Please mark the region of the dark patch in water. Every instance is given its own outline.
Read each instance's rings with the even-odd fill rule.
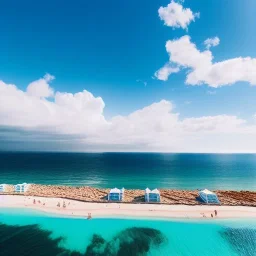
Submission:
[[[146,255],[149,251],[151,247],[159,247],[166,239],[161,232],[155,229],[149,228],[139,228],[133,227],[135,228],[129,228],[122,231],[115,236],[112,240],[108,242],[104,240],[101,236],[94,235],[91,243],[87,248],[85,256],[95,256],[93,255],[102,256],[142,256]]]
[[[94,255],[102,255],[102,254],[105,249],[106,242],[105,239],[104,239],[99,235],[94,234],[91,243],[87,248],[85,255],[91,256]]]
[[[40,229],[38,225],[14,226],[6,225],[0,223],[0,256],[12,256],[16,255],[23,256],[80,256],[129,256],[145,256],[149,252],[150,248],[160,246],[166,239],[164,235],[158,230],[150,228],[129,228],[120,232],[108,242],[99,235],[94,234],[91,242],[87,248],[85,254],[80,253],[75,251],[71,251],[64,248],[59,247],[59,243],[63,241],[64,238],[60,237],[55,239],[50,238],[52,232]]]
[[[241,228],[243,229],[233,228],[226,228],[225,231],[221,232],[222,237],[224,237],[232,246],[237,253],[241,256],[255,256],[256,254],[256,231],[255,229]]]
[[[14,256],[18,255],[23,256],[27,256],[31,255],[36,256],[49,256],[66,255],[73,256],[82,255],[76,252],[72,252],[63,248],[58,247],[58,245],[63,239],[62,237],[55,239],[50,238],[51,232],[49,231],[41,230],[37,225],[15,226],[11,226],[0,223],[0,256]]]

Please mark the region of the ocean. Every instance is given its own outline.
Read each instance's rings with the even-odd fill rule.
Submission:
[[[0,152],[0,183],[6,183],[15,184],[25,182],[30,183],[51,184],[55,184],[75,186],[92,186],[102,188],[123,187],[127,189],[163,188],[174,189],[199,189],[206,188],[214,190],[216,189],[233,190],[252,190],[256,191],[256,154],[173,154],[151,153],[27,153],[16,153]]]
[[[89,220],[82,218],[69,218],[27,209],[10,209],[0,207],[0,256],[11,256],[16,255],[25,256],[62,256],[66,255],[81,256],[178,256],[256,256],[256,219],[236,219],[230,220],[206,219],[202,220],[180,219],[145,219],[95,218]],[[57,184],[75,186],[91,186],[103,188],[118,187],[146,189],[146,187],[155,188],[194,189],[199,188],[245,190],[256,190],[256,155],[250,155],[234,154],[230,155],[220,154],[173,154],[139,153],[13,153],[1,152],[0,157],[0,183],[9,183],[14,184],[24,182],[46,184]]]
[[[70,218],[60,217],[26,209],[10,209],[0,208],[0,256],[18,255],[23,256],[35,255],[46,256],[68,255],[79,256],[162,256],[166,255],[181,256],[255,256],[256,250],[256,219],[222,220],[160,220],[146,219],[142,220],[128,219],[94,219],[88,220],[81,218]]]

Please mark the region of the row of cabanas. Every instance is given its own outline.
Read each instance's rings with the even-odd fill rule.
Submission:
[[[207,190],[209,189],[203,189],[205,190],[200,190],[198,193],[202,201],[208,204],[220,204],[220,202],[217,196],[214,192]],[[148,188],[146,188],[144,198],[145,198],[145,202],[156,202],[156,203],[161,201],[160,193],[158,189],[155,189],[151,190]],[[116,188],[112,188],[114,189],[111,189],[108,195],[108,201],[123,201],[124,199],[125,194],[125,190],[124,188],[120,189]],[[28,189],[30,185],[31,184],[23,183],[22,184],[18,184],[14,185],[14,192],[21,193],[25,193]],[[0,193],[3,192],[7,192],[6,189],[8,185],[6,184],[0,184]]]
[[[30,185],[31,184],[23,183],[22,184],[18,184],[14,185],[14,192],[21,193],[25,193],[28,189]],[[8,185],[6,184],[0,184],[0,192],[7,192],[7,189]]]
[[[124,197],[125,188],[120,189],[116,188],[112,188],[114,189],[111,189],[108,195],[108,201],[123,201]],[[160,193],[157,189],[151,190],[148,188],[146,188],[145,193],[145,202],[160,202]]]
[[[114,189],[111,189],[108,195],[108,201],[123,201],[124,197],[125,188],[120,189],[116,188],[112,188]],[[158,189],[151,190],[148,188],[146,188],[145,191],[145,202],[160,202],[160,193]]]
[[[198,192],[199,196],[204,203],[211,204],[220,204],[220,202],[217,196],[214,192],[207,190],[209,189],[203,189],[205,190],[201,190]],[[161,200],[160,193],[158,189],[151,190],[148,188],[146,188],[145,191],[145,202],[160,202]],[[114,189],[111,189],[108,195],[108,201],[123,201],[124,197],[125,190],[124,188],[120,189],[116,188],[112,188]]]

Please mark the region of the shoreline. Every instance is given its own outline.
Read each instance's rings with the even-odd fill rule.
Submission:
[[[256,207],[240,206],[224,206],[202,205],[175,205],[153,204],[138,204],[106,203],[92,203],[53,197],[43,197],[19,195],[0,195],[0,208],[19,209],[28,209],[35,210],[56,216],[75,217],[87,219],[89,212],[93,218],[107,218],[158,219],[165,219],[169,220],[174,219],[192,219],[196,220],[199,219],[206,220],[227,219],[256,218]],[[217,210],[217,216],[214,215],[214,210]],[[62,206],[65,201],[65,208]],[[213,214],[213,219],[210,215]],[[60,207],[56,205],[60,204]]]

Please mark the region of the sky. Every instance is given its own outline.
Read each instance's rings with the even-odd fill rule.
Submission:
[[[102,1],[74,1],[46,0],[42,2],[9,0],[1,4],[0,27],[1,31],[0,52],[0,150],[71,151],[102,151],[205,152],[216,152],[220,153],[239,152],[256,153],[256,52],[255,48],[256,42],[256,0],[206,0],[202,1],[194,0],[176,1],[166,0],[150,1],[140,0],[120,1],[116,0]]]

